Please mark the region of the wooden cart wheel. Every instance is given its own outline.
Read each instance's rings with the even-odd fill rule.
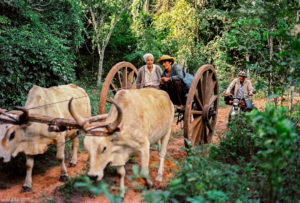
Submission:
[[[216,123],[218,108],[219,96],[218,91],[218,82],[216,73],[214,67],[210,65],[202,65],[198,70],[194,77],[189,91],[185,108],[184,119],[184,137],[190,141],[193,146],[207,143],[211,140],[214,130]],[[185,146],[188,147],[187,141],[185,139]]]
[[[113,66],[106,77],[105,82],[104,82],[100,96],[99,109],[99,114],[103,114],[105,113],[105,109],[108,97],[112,97],[112,99],[119,89],[127,89],[136,88],[136,79],[138,71],[137,70],[134,65],[128,62],[119,62]]]

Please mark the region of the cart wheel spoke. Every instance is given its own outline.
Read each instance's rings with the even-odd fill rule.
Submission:
[[[122,86],[123,88],[127,88],[127,68],[126,66],[123,70],[122,79]]]
[[[215,95],[211,97],[209,102],[208,105],[209,107],[215,102],[218,97],[218,95]]]
[[[203,105],[201,100],[198,94],[197,93],[196,91],[195,96],[196,100],[196,104],[198,104],[198,106],[202,109],[203,109]]]
[[[194,118],[194,119],[191,123],[189,127],[191,131],[194,129],[197,124],[199,124],[199,123],[202,119],[202,117],[198,117]]]
[[[197,91],[195,91],[199,94],[197,95],[198,94],[194,94],[198,96],[197,100],[199,103],[202,109],[203,109],[204,104],[205,105],[204,101],[205,103],[204,99],[204,95],[202,91],[201,84],[199,81],[197,88]]]
[[[216,84],[216,82],[217,81],[213,80],[213,72],[212,72],[208,74],[207,85],[205,94],[207,95],[205,96],[209,96],[206,98],[209,98],[212,94]]]
[[[134,73],[135,73],[133,70],[129,73],[128,78],[128,84],[130,84],[129,88],[133,87],[132,86],[133,81],[134,77]]]
[[[200,87],[201,95],[200,99],[201,99],[203,105],[204,105],[206,104],[205,100],[206,101],[205,95],[206,97],[205,92],[207,84],[207,72],[204,72],[201,83],[199,83]]]
[[[110,87],[115,95],[117,93],[117,89],[111,81],[110,86]]]
[[[208,100],[207,101],[207,96],[210,96],[211,94],[211,90],[213,89],[212,87],[212,83],[213,81],[212,80],[213,72],[211,72],[207,71],[207,77],[206,81],[205,94],[206,98],[205,96],[205,104],[207,104]]]
[[[202,115],[203,112],[198,110],[191,110],[191,114],[196,115]]]
[[[120,72],[117,72],[115,76],[116,86],[117,84],[118,88],[122,88],[122,82],[120,74]]]
[[[216,83],[216,81],[212,81],[210,84],[210,85],[207,91],[207,94],[206,94],[208,98],[208,102],[207,100],[208,103],[210,97],[213,95],[214,95],[214,91]]]
[[[197,123],[197,124],[194,128],[192,132],[191,141],[191,145],[192,143],[193,147],[199,138],[200,134],[199,132],[201,132],[202,124],[202,118],[201,121]]]

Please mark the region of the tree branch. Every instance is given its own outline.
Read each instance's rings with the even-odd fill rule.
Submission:
[[[116,18],[115,18],[113,23],[112,24],[110,28],[110,30],[105,40],[103,41],[102,46],[102,50],[105,50],[107,45],[109,41],[115,26],[118,21],[118,20],[125,10],[125,9],[129,7],[133,1],[134,0],[131,0],[127,3],[129,4],[124,4],[120,12]]]

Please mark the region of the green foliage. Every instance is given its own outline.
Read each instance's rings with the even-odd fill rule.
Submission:
[[[21,0],[17,1],[3,3],[4,7],[9,11],[0,16],[0,42],[3,46],[0,47],[0,80],[1,84],[0,101],[0,106],[5,107],[24,104],[28,91],[33,85],[37,85],[47,87],[60,84],[64,84],[74,80],[75,51],[79,46],[82,40],[80,35],[82,27],[80,21],[78,10],[79,7],[76,1],[52,1],[45,7],[41,4],[35,4]]]
[[[75,82],[74,84],[75,84],[84,89],[89,96],[90,100],[91,110],[91,112],[93,116],[98,115],[99,109],[99,104],[100,94],[102,87],[102,82],[98,88],[93,82],[86,80],[82,78],[82,79]],[[106,112],[108,112],[107,110]]]
[[[257,152],[258,148],[254,144],[254,140],[252,136],[254,129],[250,127],[248,122],[245,118],[243,114],[241,114],[234,119],[229,125],[228,130],[225,134],[221,139],[220,143],[212,146],[210,150],[210,158],[221,161],[225,163],[236,164],[242,164],[251,161],[253,155]]]
[[[257,87],[264,90],[268,89],[268,95],[280,93],[281,97],[290,85],[299,86],[299,60],[296,59],[299,54],[299,34],[293,34],[291,31],[294,27],[296,23],[297,2],[290,2],[282,0],[276,3],[272,3],[267,1],[256,0],[251,3],[247,1],[239,1],[240,8],[238,11],[242,17],[237,17],[235,22],[231,24],[230,31],[226,34],[220,44],[225,48],[224,57],[226,57],[229,63],[242,69],[249,69],[261,78]]]
[[[131,59],[127,58],[126,56],[130,54],[134,54],[137,52],[136,47],[137,40],[133,32],[129,27],[131,26],[132,22],[131,16],[127,13],[124,13],[120,18],[116,25],[116,26],[112,34],[109,44],[108,44],[106,49],[105,54],[107,57],[105,58],[103,70],[103,74],[106,75],[113,66],[117,63],[121,61],[127,60],[131,62],[138,68],[138,61]]]
[[[96,195],[96,196],[103,193],[108,198],[111,203],[121,203],[122,201],[120,197],[120,192],[116,195],[111,194],[107,184],[103,181],[102,181],[96,185],[86,176],[82,176],[74,185],[74,187],[78,190],[88,191],[94,195]]]
[[[227,202],[231,200],[241,201],[245,201],[249,195],[246,187],[247,183],[246,174],[243,175],[243,169],[237,166],[226,164],[207,158],[200,156],[202,150],[198,149],[194,149],[185,159],[182,165],[182,169],[166,188],[166,191],[158,191],[146,193],[144,196],[147,202],[157,202],[161,201],[166,202],[195,202],[199,201],[202,202],[209,201]]]
[[[271,106],[266,106],[266,110],[262,112],[254,111],[246,117],[236,118],[230,126],[228,131],[220,143],[211,147],[206,157],[203,157],[201,148],[186,149],[188,154],[181,166],[181,171],[177,173],[176,178],[173,178],[164,191],[147,191],[144,195],[144,200],[148,202],[261,202],[297,202],[300,196],[299,170],[300,166],[300,138],[299,134],[295,133],[295,128],[291,120],[287,116],[287,111],[283,108],[278,108]]]
[[[76,195],[81,196],[87,196],[92,197],[93,195],[93,194],[84,188],[80,187],[80,188],[76,186],[79,182],[84,181],[89,181],[89,179],[87,176],[83,175],[84,176],[76,176],[75,178],[71,178],[63,185],[56,188],[54,193],[59,195],[63,200],[65,202],[72,202],[72,196]]]
[[[300,133],[300,104],[296,104],[293,107],[293,109],[290,113],[290,117],[295,124],[295,127],[298,134]]]
[[[265,176],[266,180],[262,183],[262,193],[267,195],[266,197],[269,202],[273,202],[285,196],[283,185],[287,178],[284,174],[285,170],[293,169],[289,172],[293,173],[299,163],[294,163],[297,153],[295,155],[295,150],[299,152],[298,147],[299,143],[299,135],[296,134],[294,125],[293,125],[292,121],[287,118],[287,110],[283,107],[275,108],[267,104],[265,111],[262,112],[254,111],[249,115],[248,120],[255,130],[253,136],[255,140],[255,146],[260,147],[260,148],[253,159],[254,163],[258,168],[259,175]],[[291,163],[294,167],[288,167]],[[265,189],[267,193],[263,193]]]

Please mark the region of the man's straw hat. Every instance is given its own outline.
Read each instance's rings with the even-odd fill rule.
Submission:
[[[175,60],[175,58],[168,55],[163,55],[162,57],[161,55],[161,59],[160,57],[157,62],[161,64],[163,63],[161,62],[168,60],[168,61],[172,61],[172,64],[174,64]]]
[[[243,77],[247,77],[246,73],[244,71],[240,71],[238,75],[239,76]]]

